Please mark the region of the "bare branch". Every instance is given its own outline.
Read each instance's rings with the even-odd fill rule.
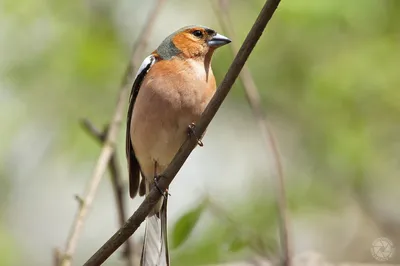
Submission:
[[[81,122],[82,127],[86,132],[97,140],[100,144],[104,143],[107,133],[108,129],[108,125],[107,128],[103,131],[101,131],[95,127],[91,121],[87,119],[82,119]]]
[[[288,231],[288,223],[286,202],[286,198],[283,169],[280,155],[277,144],[272,131],[262,107],[261,98],[250,71],[246,64],[240,74],[240,79],[243,85],[246,97],[249,104],[256,119],[264,140],[267,150],[271,148],[273,156],[275,161],[276,175],[275,189],[276,193],[276,202],[278,211],[280,231],[280,240],[282,255],[282,265],[291,265],[291,250],[290,239]],[[236,38],[235,33],[231,25],[233,25],[229,14],[228,5],[229,0],[211,0],[211,2],[220,24],[224,32],[226,32],[234,41]],[[238,48],[233,42],[231,46],[233,56],[237,55]]]
[[[134,75],[132,70],[136,69],[137,63],[135,60],[143,50],[150,34],[155,20],[158,15],[165,0],[157,0],[155,6],[144,27],[143,32],[138,40],[139,44],[135,46],[131,60],[126,71],[118,98],[115,110],[100,155],[98,159],[91,178],[88,184],[83,201],[76,214],[66,245],[65,252],[62,259],[61,266],[67,266],[71,265],[71,261],[81,232],[86,215],[92,203],[101,179],[105,172],[109,161],[113,153],[118,134],[124,117],[124,112],[126,101],[128,97],[130,87],[133,82]]]
[[[117,207],[118,218],[120,226],[123,226],[126,220],[125,206],[124,201],[124,186],[122,178],[120,172],[118,160],[116,150],[115,150],[108,164],[109,172],[110,170],[111,181]],[[103,144],[108,131],[108,127],[105,128],[103,132],[99,131],[88,119],[82,120],[82,125],[85,130],[101,144]],[[123,257],[126,258],[128,266],[134,266],[134,260],[133,253],[134,247],[129,238],[125,243],[125,249],[123,253]]]
[[[169,185],[188,157],[192,150],[196,147],[197,143],[196,138],[199,139],[215,115],[223,101],[226,97],[249,56],[262,34],[266,26],[279,4],[280,0],[267,0],[257,19],[245,40],[239,52],[230,67],[225,77],[214,96],[202,115],[196,127],[194,136],[186,140],[170,164],[164,172],[158,183],[160,189],[165,190]],[[106,259],[134,233],[147,216],[151,210],[159,200],[161,196],[157,188],[153,188],[143,202],[135,212],[128,220],[121,229],[116,232],[84,265],[89,266],[101,265]]]
[[[61,255],[62,255],[59,249],[58,248],[54,248],[53,251],[53,265],[55,266],[59,266],[60,264],[61,259]]]

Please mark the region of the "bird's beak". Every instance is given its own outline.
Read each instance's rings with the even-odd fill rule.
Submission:
[[[222,35],[217,33],[216,35],[215,35],[207,42],[209,47],[214,47],[216,48],[230,43],[231,41],[230,39]]]

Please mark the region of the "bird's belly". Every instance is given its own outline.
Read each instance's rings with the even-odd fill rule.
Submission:
[[[174,126],[176,127],[167,127],[163,126],[165,127],[160,128],[158,132],[155,137],[154,142],[148,144],[151,148],[149,149],[151,158],[155,160],[160,167],[166,167],[171,161],[183,143],[186,137],[186,131],[184,127]]]
[[[142,169],[146,173],[151,171],[151,166],[156,161],[160,171],[166,168],[173,158],[187,137],[187,129],[190,124],[197,121],[206,106],[208,99],[205,101],[199,91],[191,92],[189,87],[184,91],[174,91],[174,93],[155,89],[142,94],[143,98],[138,100],[133,111],[131,127],[131,134],[132,144]],[[169,93],[168,97],[165,93]]]

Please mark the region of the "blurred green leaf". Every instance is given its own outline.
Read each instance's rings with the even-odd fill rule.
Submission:
[[[191,210],[185,214],[179,219],[178,220],[175,225],[172,234],[172,248],[176,248],[183,244],[189,236],[195,227],[201,216],[204,210],[206,205],[204,201],[201,204],[192,210]]]
[[[240,251],[248,245],[248,241],[244,240],[242,237],[238,236],[236,236],[231,242],[229,245],[229,251],[236,252]]]
[[[0,226],[0,264],[1,266],[18,265],[17,262],[18,260],[17,247],[11,236],[10,236],[5,228],[1,225]]]

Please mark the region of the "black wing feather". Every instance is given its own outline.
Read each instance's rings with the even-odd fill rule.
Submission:
[[[133,150],[130,134],[130,129],[131,121],[134,105],[142,83],[146,75],[150,68],[155,62],[155,57],[151,55],[144,61],[139,69],[132,87],[129,100],[129,104],[127,117],[126,136],[126,154],[128,163],[129,181],[129,189],[130,197],[133,198],[135,197],[138,191],[140,178],[140,172],[141,172],[139,163],[135,155],[134,148]]]

